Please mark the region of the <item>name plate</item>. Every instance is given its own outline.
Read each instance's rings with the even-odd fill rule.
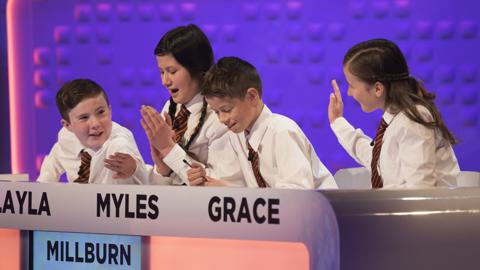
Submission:
[[[329,203],[319,191],[267,189],[159,186],[135,185],[106,185],[84,184],[0,182],[0,227],[42,231],[94,233],[122,235],[190,237],[202,238],[277,241],[303,243],[310,252],[310,264],[316,268],[320,265],[326,266],[319,269],[336,269],[339,258],[338,228],[335,215]],[[96,242],[58,242],[51,242],[50,250],[65,249],[67,244],[69,250],[90,251],[93,245],[96,249]],[[48,250],[48,242],[43,249]],[[83,259],[91,259],[84,254]]]
[[[96,234],[53,232],[33,231],[31,238],[33,246],[33,269],[39,270],[56,269],[141,269],[141,236],[135,236]]]

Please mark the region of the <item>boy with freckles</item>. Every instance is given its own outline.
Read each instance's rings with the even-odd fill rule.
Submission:
[[[234,57],[221,58],[206,74],[202,88],[202,93],[211,108],[217,115],[220,122],[227,126],[230,131],[228,135],[229,139],[225,147],[234,151],[245,181],[248,187],[258,187],[289,188],[296,189],[337,188],[336,183],[328,170],[319,160],[311,143],[296,123],[287,117],[272,113],[262,100],[262,87],[261,80],[254,66],[244,60]],[[222,186],[230,184],[223,179],[215,179],[206,174],[204,168],[194,163],[188,173],[190,183],[203,183],[209,186]]]
[[[85,183],[118,184],[145,184],[148,178],[144,176],[145,172],[145,165],[132,134],[129,130],[112,121],[111,107],[105,92],[97,83],[88,79],[76,79],[64,84],[58,92],[56,98],[56,103],[62,117],[61,123],[63,127],[58,134],[58,140],[44,159],[37,182],[58,182],[62,174],[66,173],[68,182]],[[124,159],[121,167],[119,163],[113,161],[109,162],[104,160],[115,153]]]

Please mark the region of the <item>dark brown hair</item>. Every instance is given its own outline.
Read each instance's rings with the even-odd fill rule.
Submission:
[[[372,39],[358,44],[349,49],[344,58],[343,64],[350,72],[361,80],[370,85],[380,82],[385,86],[385,108],[393,112],[398,112],[403,111],[409,119],[429,128],[438,128],[444,138],[452,144],[457,142],[455,138],[445,124],[436,105],[434,104],[435,94],[427,91],[423,84],[410,75],[409,69],[404,56],[398,46],[394,43],[385,39]],[[433,118],[433,121],[429,121],[422,116],[415,105],[420,105],[428,109]]]
[[[203,85],[201,86],[202,93],[205,97],[236,98],[244,99],[248,89],[252,87],[256,89],[260,97],[262,96],[262,85],[260,77],[255,67],[246,61],[236,57],[225,57],[218,60],[216,64],[212,66],[205,76]]]
[[[69,112],[85,99],[95,97],[101,94],[103,95],[108,105],[110,105],[108,98],[103,88],[98,84],[92,80],[88,79],[76,79],[65,83],[59,90],[56,95],[56,103],[62,118],[68,122],[70,122],[69,116]]]

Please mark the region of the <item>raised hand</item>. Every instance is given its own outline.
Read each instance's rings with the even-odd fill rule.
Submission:
[[[338,118],[343,116],[344,107],[340,90],[336,81],[337,80],[332,80],[332,85],[334,92],[330,94],[330,99],[328,109],[328,115],[330,123],[332,123]]]
[[[171,150],[175,144],[172,138],[174,133],[173,128],[172,130],[171,120],[167,113],[165,113],[164,118],[153,108],[149,106],[142,106],[141,111],[142,118],[141,120],[141,124],[145,131],[151,146],[152,146],[158,150],[162,156],[166,156]]]
[[[116,173],[113,176],[114,179],[126,179],[132,176],[135,172],[137,167],[137,163],[135,159],[131,155],[117,152],[111,155],[106,159],[104,159],[104,166],[109,169]]]

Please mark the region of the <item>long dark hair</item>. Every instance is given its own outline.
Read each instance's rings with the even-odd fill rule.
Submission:
[[[385,88],[385,108],[392,112],[396,112],[403,111],[409,119],[431,129],[438,128],[444,138],[454,145],[457,142],[454,136],[449,130],[445,124],[436,105],[434,104],[435,94],[428,91],[420,81],[410,75],[409,69],[405,58],[398,46],[394,43],[385,39],[372,39],[358,44],[349,49],[344,58],[343,62],[343,66],[348,68],[351,73],[366,83],[372,85],[378,82],[382,83]],[[433,118],[433,121],[429,121],[422,116],[415,105],[420,105],[428,109]]]
[[[204,75],[213,64],[214,62],[213,50],[209,41],[205,34],[195,24],[189,24],[189,25],[177,27],[167,32],[160,40],[155,48],[154,53],[155,55],[160,56],[171,54],[179,64],[186,68],[192,78],[198,81],[198,85],[202,84]],[[192,135],[188,141],[183,147],[187,152],[191,144],[194,139],[199,133],[205,121],[207,112],[207,104],[204,99],[201,113],[200,120]],[[173,122],[174,121],[177,107],[177,105],[171,97],[168,112]]]

